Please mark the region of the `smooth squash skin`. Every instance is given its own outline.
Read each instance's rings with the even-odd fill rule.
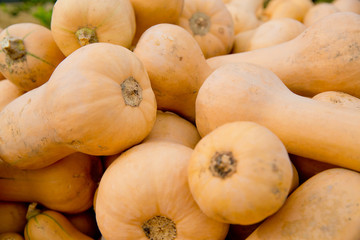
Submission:
[[[56,43],[65,56],[67,56],[77,49],[92,43],[105,42],[120,45],[126,48],[130,48],[135,32],[136,27],[134,10],[130,0],[104,0],[100,1],[94,0],[79,0],[75,1],[69,0],[59,0],[54,4],[51,20],[51,32]]]
[[[317,94],[311,98],[318,101],[327,102],[343,107],[346,107],[355,109],[360,110],[360,98],[358,98],[346,93],[338,91],[328,91]]]
[[[91,240],[93,239],[84,234],[77,229],[64,215],[59,212],[51,210],[46,210],[42,212],[36,212],[35,214],[36,208],[28,212],[29,216],[28,221],[26,225],[24,230],[24,234],[25,240],[74,240],[72,239],[81,240]]]
[[[92,238],[97,239],[101,236],[100,232],[97,225],[96,220],[95,213],[93,208],[91,208],[83,212],[75,214],[64,214],[64,215],[71,223],[74,227],[84,234]]]
[[[0,201],[0,234],[5,233],[18,233],[22,232],[26,224],[26,220],[27,204],[23,202],[16,202]]]
[[[143,65],[136,55],[129,50],[121,46],[108,43],[94,43],[83,47],[66,58],[56,69],[47,83],[38,88],[24,94],[7,105],[0,114],[0,158],[16,167],[26,169],[35,169],[45,167],[74,152],[81,152],[91,155],[112,155],[122,151],[142,141],[150,132],[156,117],[156,103],[154,93],[151,87],[149,78]]]
[[[102,169],[101,161],[98,157],[87,155],[80,153],[74,153],[55,163],[50,166],[35,170],[24,170],[16,168],[0,160],[0,201],[6,201],[29,202],[37,202],[48,208],[66,213],[78,213],[87,210],[92,206],[94,193],[103,172]]]
[[[304,17],[303,21],[304,25],[308,27],[310,26],[317,21],[324,17],[337,12],[341,12],[340,11],[334,4],[323,2],[324,3],[319,3],[310,8]]]
[[[333,4],[341,11],[347,12],[345,11],[354,12],[360,14],[360,2],[357,0],[335,0],[331,3]]]
[[[0,70],[6,79],[10,80],[13,83],[19,88],[24,91],[29,91],[40,86],[49,80],[52,73],[58,65],[65,57],[55,42],[51,32],[49,29],[41,25],[33,23],[18,23],[9,26],[0,32]]]
[[[281,139],[289,153],[360,171],[360,130],[358,126],[360,119],[360,112],[354,109],[344,108],[327,103],[321,102],[295,94],[289,90],[277,76],[269,70],[258,65],[246,63],[229,64],[214,71],[205,81],[200,89],[196,102],[196,124],[200,135],[204,136],[222,124],[234,121],[252,121],[267,127]]]
[[[193,198],[188,185],[187,174],[188,161],[193,150],[180,144],[165,142],[149,142],[132,147],[115,160],[105,172],[100,182],[96,200],[95,210],[97,222],[103,237],[107,240],[117,240],[121,239],[134,240],[164,239],[168,240],[183,239],[224,240],[228,231],[228,224],[218,222],[206,216],[200,209]],[[142,174],[134,174],[134,171]]]
[[[235,121],[220,126],[203,137],[196,146],[189,161],[188,170],[189,187],[194,198],[202,211],[208,216],[218,221],[233,224],[251,225],[259,222],[278,211],[285,201],[289,193],[293,176],[292,166],[286,148],[278,137],[265,127],[257,123],[245,121]]]
[[[143,33],[134,51],[134,52],[144,65],[149,75],[151,86],[154,91],[156,98],[157,106],[159,110],[170,111],[180,115],[191,122],[195,122],[195,100],[199,89],[204,80],[213,71],[207,64],[201,49],[192,35],[183,28],[176,25],[163,23],[153,26]]]
[[[266,7],[262,12],[261,15],[261,19],[265,21],[272,19],[288,18],[292,18],[301,22],[303,21],[303,19],[307,12],[314,4],[311,0],[271,0]]]
[[[298,94],[311,97],[321,92],[333,90],[340,91],[350,94],[356,97],[360,97],[360,70],[359,66],[360,60],[359,56],[360,52],[359,42],[360,36],[360,15],[355,13],[347,12],[335,13],[323,18],[308,28],[294,39],[271,47],[259,49],[242,53],[230,54],[207,59],[208,64],[214,69],[226,64],[231,63],[247,62],[262,66],[274,72],[285,84],[289,89]]]
[[[0,234],[0,240],[24,240],[23,236],[18,233],[8,232],[10,233],[4,233]]]
[[[222,0],[184,0],[184,9],[178,20],[177,24],[187,30],[195,39],[199,45],[203,53],[205,58],[207,58],[230,53],[233,46],[234,38],[234,24],[231,15]]]
[[[6,79],[0,81],[0,111],[9,103],[24,93],[24,91],[20,89],[14,84],[10,81]]]
[[[314,176],[297,188],[278,212],[264,221],[246,240],[306,240],[311,239],[334,240],[355,240],[360,239],[360,192],[358,191],[360,182],[360,173],[342,168],[334,168],[322,172]]]

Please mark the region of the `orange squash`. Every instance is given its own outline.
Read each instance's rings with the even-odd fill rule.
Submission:
[[[29,240],[33,239],[40,240],[74,240],[72,239],[81,240],[91,240],[93,239],[84,234],[74,227],[70,221],[62,214],[59,212],[51,210],[40,211],[39,209],[36,209],[36,203],[35,206],[30,205],[27,215],[28,219],[27,223],[25,227],[24,232],[25,240]]]
[[[65,57],[60,50],[54,40],[50,30],[41,25],[33,23],[18,23],[9,26],[0,33],[1,50],[0,53],[0,70],[5,77],[21,89],[27,91],[38,87],[48,81],[52,73],[57,66]]]
[[[56,43],[64,54],[66,56],[81,47],[92,43],[101,42],[111,43],[130,48],[135,32],[136,27],[134,10],[131,4],[130,0],[102,0],[101,2],[96,0],[79,0],[75,1],[69,0],[57,0],[53,8],[51,23],[51,31]]]
[[[91,208],[83,212],[75,214],[64,214],[64,215],[75,228],[84,234],[92,238],[97,239],[98,239],[101,235],[96,222],[95,213],[93,208]]]
[[[208,216],[220,222],[247,225],[258,223],[279,210],[285,201],[289,193],[293,176],[292,166],[286,148],[278,137],[268,129],[254,122],[236,121],[218,127],[202,138],[195,148],[189,161],[188,172],[189,185],[192,195],[202,211]]]
[[[286,17],[295,19],[301,22],[303,21],[303,19],[307,12],[314,4],[311,0],[270,0],[270,1],[266,7],[261,13],[261,15],[262,19],[266,21],[272,19],[277,19]]]
[[[35,169],[47,166],[76,151],[92,155],[112,155],[142,141],[150,132],[156,117],[156,102],[147,73],[142,63],[130,50],[118,45],[107,43],[94,43],[83,47],[66,58],[56,69],[47,83],[19,97],[7,105],[0,114],[0,158],[14,166],[26,169]],[[21,114],[22,117],[13,117]]]
[[[0,201],[38,202],[48,208],[59,211],[69,213],[78,213],[89,209],[92,205],[94,192],[103,173],[100,159],[98,157],[87,155],[80,153],[74,153],[55,163],[50,166],[35,170],[22,170],[9,165],[0,160]]]
[[[333,4],[324,2],[323,3],[319,3],[310,8],[304,17],[303,21],[305,26],[309,27],[311,25],[320,19],[331,14],[341,11]]]
[[[177,24],[187,30],[195,39],[199,45],[206,59],[207,58],[226,54],[230,52],[232,48],[234,40],[234,26],[232,17],[222,0],[184,0],[184,10],[180,16]]]
[[[24,91],[23,91],[10,81],[6,79],[0,81],[0,111],[9,103],[24,93]]]
[[[96,200],[95,210],[97,222],[103,237],[107,240],[125,239],[129,240],[150,239],[206,239],[210,240],[225,239],[228,229],[228,224],[218,222],[208,217],[201,211],[191,195],[187,179],[187,168],[189,159],[193,150],[183,145],[167,142],[150,142],[136,145],[119,156],[105,172],[100,182]],[[134,175],[134,169],[138,174]]]
[[[0,201],[0,234],[13,232],[14,233],[18,233],[22,232],[26,224],[26,220],[27,204],[22,202],[8,202]]]
[[[206,62],[203,54],[198,44],[191,34],[181,27],[176,25],[163,23],[153,26],[146,31],[139,40],[134,52],[144,65],[149,75],[151,85],[156,97],[157,106],[159,110],[170,111],[180,115],[191,122],[195,122],[195,100],[199,89],[202,83],[205,79],[212,71]]]
[[[281,139],[289,153],[360,171],[360,131],[358,124],[360,120],[360,112],[354,109],[344,108],[297,95],[290,91],[276,75],[269,70],[258,65],[246,63],[229,64],[214,71],[205,81],[200,89],[196,102],[196,124],[200,135],[204,136],[216,128],[226,123],[234,121],[252,121],[267,127]]]
[[[135,36],[133,41],[133,45],[136,46],[137,43],[142,34],[149,28],[154,25],[162,23],[166,23],[175,24],[182,13],[184,4],[184,0],[154,0],[150,1],[146,0],[130,0],[135,12],[136,22],[136,31]]]
[[[266,22],[262,24],[257,28],[239,33],[235,37],[232,53],[236,53],[258,49],[268,47],[288,41],[296,37],[303,32],[306,28],[304,24],[294,19],[290,18],[282,18],[278,19],[273,19]]]
[[[279,211],[265,220],[246,240],[261,240],[265,239],[270,240],[309,239],[334,240],[353,240],[360,239],[360,233],[359,229],[360,223],[360,203],[359,205],[360,193],[358,190],[360,183],[360,173],[349,170],[340,168],[334,168],[322,172],[309,179],[293,192]]]
[[[24,240],[23,236],[18,233],[4,233],[0,234],[0,240]]]
[[[347,12],[335,13],[323,18],[312,25],[294,39],[271,47],[259,49],[242,53],[230,54],[222,56],[218,56],[207,59],[207,63],[214,69],[226,64],[231,63],[247,62],[262,66],[274,72],[285,84],[289,89],[298,94],[311,97],[321,92],[334,90],[344,92],[352,95],[356,97],[360,97],[360,70],[359,66],[360,60],[359,56],[360,52],[359,44],[360,34],[360,15],[355,13]]]

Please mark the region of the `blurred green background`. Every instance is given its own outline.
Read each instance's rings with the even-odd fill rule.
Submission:
[[[24,22],[31,22],[41,24],[49,28],[50,28],[51,17],[52,11],[53,6],[56,0],[27,0],[23,1],[15,0],[0,0],[0,28],[5,28],[10,25],[15,23]],[[323,2],[331,2],[334,0],[311,0],[316,3]],[[269,1],[271,0],[265,0],[265,6]]]

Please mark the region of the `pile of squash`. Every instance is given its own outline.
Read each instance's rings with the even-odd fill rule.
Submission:
[[[31,23],[20,23],[9,26],[0,32],[0,183],[0,240],[40,240],[44,239],[169,240],[177,239],[210,240],[289,240],[293,239],[360,240],[360,0],[335,0],[331,3],[315,3],[309,0],[101,0],[58,0],[54,5],[50,28]]]

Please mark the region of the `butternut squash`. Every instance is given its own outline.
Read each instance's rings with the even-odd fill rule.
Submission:
[[[0,52],[0,70],[6,79],[8,79],[23,91],[29,91],[40,86],[49,80],[52,73],[58,65],[65,57],[62,53],[54,40],[51,31],[47,28],[41,25],[33,23],[18,23],[8,26],[7,28],[0,32],[1,51]]]
[[[312,98],[319,101],[332,103],[342,107],[347,107],[356,109],[360,110],[360,99],[349,94],[338,91],[327,91],[315,95]]]
[[[333,4],[341,11],[347,11],[354,12],[360,14],[360,2],[357,0],[335,0],[331,3]]]
[[[95,213],[93,208],[91,208],[83,212],[75,214],[64,214],[64,215],[75,228],[84,234],[90,237],[98,240],[101,235],[96,222]]]
[[[0,234],[0,240],[24,240],[23,236],[18,233],[4,233]]]
[[[187,168],[189,159],[193,150],[183,145],[169,142],[148,142],[132,147],[115,160],[105,172],[100,182],[96,200],[95,210],[97,222],[103,237],[107,240],[125,239],[129,240],[166,239],[170,240],[179,239],[204,239],[212,240],[225,239],[228,229],[228,224],[218,222],[206,216],[200,209],[193,198],[188,185],[187,174]],[[134,175],[134,169],[138,174]]]
[[[230,53],[233,46],[234,38],[234,26],[232,17],[222,0],[184,0],[184,9],[178,20],[177,24],[187,30],[195,39],[199,45],[206,59],[207,58]]]
[[[94,192],[101,177],[103,172],[101,162],[98,157],[87,155],[80,153],[74,153],[55,163],[50,166],[35,170],[24,170],[16,168],[0,160],[0,201],[7,201],[32,202],[37,202],[51,209],[67,213],[78,213],[89,209],[92,205]]]
[[[202,211],[208,216],[220,222],[247,225],[254,224],[263,220],[277,211],[284,203],[289,193],[293,176],[292,166],[286,148],[278,137],[265,127],[257,123],[245,121],[237,121],[221,125],[202,138],[196,146],[189,161],[188,176],[190,191]]]
[[[35,169],[45,167],[74,152],[81,152],[91,155],[112,155],[122,151],[142,141],[150,132],[156,117],[156,102],[147,73],[143,65],[133,52],[121,46],[108,43],[95,43],[82,47],[66,58],[56,69],[47,83],[19,97],[7,105],[0,113],[0,158],[15,167],[26,169]]]
[[[27,204],[23,202],[10,202],[0,201],[0,234],[13,232],[14,233],[18,233],[23,232],[23,230],[26,224],[26,220]]]
[[[126,48],[130,48],[134,37],[136,26],[134,10],[130,0],[102,0],[101,2],[96,0],[79,0],[75,1],[69,0],[57,0],[53,8],[51,20],[51,32],[56,43],[65,56],[69,55],[77,49],[81,47],[92,43],[103,42],[120,45]]]
[[[338,12],[340,12],[340,11],[334,4],[323,2],[325,3],[319,3],[310,8],[304,17],[304,25],[308,27],[320,19],[331,14]]]
[[[215,70],[205,81],[200,89],[196,102],[196,124],[200,135],[204,136],[216,128],[226,123],[234,121],[253,121],[266,127],[274,133],[281,139],[289,153],[360,171],[360,130],[358,126],[360,119],[360,112],[354,109],[344,108],[297,95],[290,91],[276,75],[269,70],[258,65],[246,63],[239,64],[229,64]]]
[[[0,111],[9,103],[13,100],[18,97],[24,93],[24,91],[20,90],[17,86],[10,81],[6,79],[0,81]]]
[[[293,239],[304,240],[311,239],[334,240],[355,240],[360,238],[360,203],[360,192],[356,190],[359,188],[360,180],[360,173],[341,168],[334,168],[322,172],[309,179],[293,192],[279,211],[265,220],[246,240],[286,240]]]
[[[301,22],[302,22],[304,17],[309,9],[314,5],[313,1],[309,0],[270,0],[265,9],[264,8],[261,14],[262,20],[266,21],[272,19],[285,18],[283,17],[291,18],[295,19]]]
[[[40,240],[70,240],[74,239],[79,240],[91,240],[93,239],[84,234],[74,227],[71,223],[64,215],[59,212],[51,210],[40,211],[39,209],[36,209],[36,203],[34,208],[31,204],[29,207],[28,216],[28,221],[25,227],[24,232],[25,240],[29,240],[33,239]]]
[[[143,63],[149,75],[151,86],[155,94],[158,109],[160,110],[173,112],[192,122],[195,122],[195,100],[199,89],[202,83],[205,79],[212,71],[206,62],[200,47],[190,33],[180,26],[165,23],[150,27],[141,37],[134,51],[136,55]]]
[[[359,42],[360,36],[360,15],[355,13],[347,12],[335,13],[323,18],[312,25],[294,39],[271,47],[240,53],[218,56],[207,59],[207,63],[214,69],[228,63],[248,62],[262,66],[274,72],[285,84],[289,89],[298,94],[311,97],[321,92],[328,91],[341,91],[352,95],[356,97],[360,97],[360,70],[359,66],[360,60],[359,56],[360,52]]]
[[[294,19],[290,18],[281,18],[279,19],[273,19],[266,22],[254,29],[240,33],[235,36],[234,46],[232,52],[235,53],[254,50],[256,49],[268,47],[288,41],[296,37],[303,32],[306,28],[304,24]]]

